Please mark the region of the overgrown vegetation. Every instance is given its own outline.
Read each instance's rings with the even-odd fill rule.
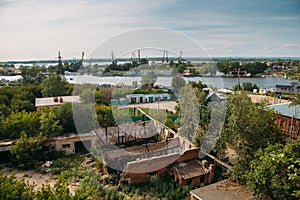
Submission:
[[[160,176],[154,175],[149,178],[150,179],[146,183],[128,186],[122,186],[121,191],[125,193],[130,196],[135,195],[133,194],[138,195],[145,199],[157,199],[166,198],[171,200],[172,199],[189,199],[189,191],[193,188],[191,185],[185,186],[180,186],[179,183],[176,183],[173,178],[168,175]]]

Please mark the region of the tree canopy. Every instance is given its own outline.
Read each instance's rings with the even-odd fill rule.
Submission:
[[[222,137],[226,137],[224,141],[234,146],[236,150],[238,157],[237,163],[234,167],[232,174],[233,178],[243,183],[246,181],[245,173],[250,167],[250,161],[253,160],[255,152],[260,148],[266,148],[269,144],[273,144],[279,141],[278,133],[279,132],[273,121],[274,113],[267,108],[265,104],[258,104],[252,103],[250,98],[246,94],[242,93],[243,94],[237,94],[230,97],[227,103],[227,120],[225,128],[223,132]]]
[[[151,71],[148,72],[142,76],[142,81],[141,79],[142,85],[142,86],[147,87],[153,87],[155,82],[156,82],[157,78],[157,74],[155,72]]]
[[[44,81],[43,79],[42,85],[44,88],[41,92],[44,97],[61,96],[65,95],[67,94],[66,85],[66,80],[59,75],[53,74],[49,75]]]
[[[295,199],[295,200],[300,198],[300,137],[295,141],[288,141],[286,145],[280,144],[271,145],[265,149],[259,149],[255,155],[255,159],[251,161],[250,166],[251,166],[247,174],[247,185],[257,197],[269,197],[272,199]]]
[[[172,85],[173,92],[177,95],[181,94],[180,93],[180,90],[185,84],[186,83],[184,79],[180,76],[176,76],[172,78],[171,87]]]

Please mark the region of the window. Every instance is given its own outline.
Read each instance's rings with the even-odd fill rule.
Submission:
[[[66,149],[64,148],[70,148],[71,145],[69,144],[63,144],[62,147],[62,148]]]
[[[280,121],[280,129],[284,129],[285,127],[285,121]]]
[[[204,183],[205,179],[206,178],[202,176],[201,178],[200,176],[200,183]]]

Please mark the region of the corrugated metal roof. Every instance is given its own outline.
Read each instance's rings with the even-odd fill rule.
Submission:
[[[291,106],[291,103],[286,103],[282,104],[278,104],[270,105],[269,107],[272,109],[274,109],[274,111],[279,113],[280,114],[284,116],[291,117],[291,118],[294,117],[298,119],[300,119],[300,105]]]
[[[191,195],[192,195],[198,199],[207,200],[214,200],[218,199],[229,200],[258,200],[258,198],[254,197],[248,189],[247,187],[239,184],[230,180],[227,179],[213,184],[190,191]]]

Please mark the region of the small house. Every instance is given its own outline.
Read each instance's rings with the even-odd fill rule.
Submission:
[[[284,93],[288,94],[299,93],[300,91],[300,87],[298,83],[299,82],[292,82],[288,85],[275,85],[275,92],[278,93]]]

